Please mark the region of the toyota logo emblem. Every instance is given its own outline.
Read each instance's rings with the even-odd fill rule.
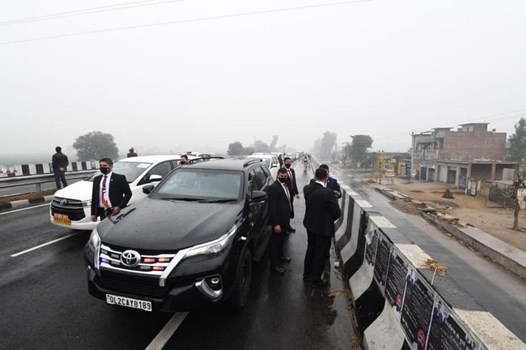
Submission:
[[[133,250],[128,250],[124,252],[123,252],[120,258],[122,264],[128,267],[133,267],[137,266],[140,262],[141,261],[141,257],[139,253]]]
[[[61,199],[59,203],[61,204],[59,205],[63,205],[63,206],[67,204],[69,202],[65,199]]]

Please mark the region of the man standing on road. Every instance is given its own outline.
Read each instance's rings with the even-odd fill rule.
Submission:
[[[326,170],[322,168],[318,168],[315,172],[315,182],[304,187],[304,196],[306,204],[305,214],[303,224],[307,230],[308,240],[308,244],[304,264],[304,269],[303,280],[311,279],[313,286],[325,286],[328,282],[323,276],[325,263],[328,258],[331,244],[335,231],[334,221],[338,219],[341,215],[341,210],[338,204],[337,200],[332,191],[325,187],[328,179],[328,174]]]
[[[328,174],[328,176],[326,188],[330,189],[332,191],[336,198],[340,198],[342,197],[340,185],[338,184],[337,180],[331,177],[330,174],[329,168],[327,164],[322,164],[318,167],[326,170]],[[314,178],[310,180],[310,184],[316,181]]]
[[[62,150],[60,146],[55,147],[56,153],[52,157],[52,167],[54,175],[57,190],[61,189],[61,183],[62,181],[62,187],[66,187],[67,183],[65,175],[65,172],[69,163],[68,157],[60,151]]]
[[[182,154],[180,157],[179,165],[184,165],[189,163],[189,159],[187,155],[186,154]]]
[[[291,166],[293,162],[290,157],[284,157],[284,164],[288,174],[288,180],[287,184],[289,189],[290,195],[291,208],[290,217],[292,220],[294,217],[294,205],[293,207],[294,197],[298,199],[300,198],[297,186],[296,179],[296,175],[295,171]],[[290,226],[290,224],[285,230],[293,234],[296,230]]]
[[[289,189],[286,183],[288,177],[287,168],[279,168],[277,176],[277,180],[267,189],[270,219],[270,223],[272,231],[270,241],[269,251],[271,267],[272,271],[276,272],[283,275],[286,270],[279,264],[285,262],[290,262],[290,258],[285,256],[283,252],[285,229],[289,227],[290,221],[291,202]]]
[[[94,178],[92,192],[91,215],[91,220],[95,222],[99,216],[101,220],[112,214],[116,214],[122,209],[126,207],[132,195],[131,189],[124,175],[117,174],[112,172],[113,166],[113,161],[108,158],[104,158],[99,161],[99,169],[102,174]]]
[[[135,152],[134,147],[132,147],[129,149],[129,153],[127,155],[128,158],[132,157],[136,157],[139,155]]]

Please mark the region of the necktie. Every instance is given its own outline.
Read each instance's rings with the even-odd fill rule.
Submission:
[[[290,182],[291,191],[292,190],[294,190],[294,180],[293,175],[291,171],[292,170],[287,170],[289,176]]]
[[[107,189],[106,185],[107,175],[104,175],[102,182],[102,196],[101,200],[104,208],[107,209],[110,207],[110,206],[107,199]]]
[[[282,186],[285,192],[289,205],[289,211],[292,211],[292,206],[290,197],[290,193],[286,184],[283,184]]]

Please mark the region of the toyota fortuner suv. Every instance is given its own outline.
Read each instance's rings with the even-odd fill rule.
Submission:
[[[270,236],[266,189],[272,182],[268,168],[259,160],[222,159],[179,167],[166,176],[156,187],[146,185],[145,192],[151,191],[147,197],[102,221],[93,232],[85,248],[85,260],[87,271],[89,293],[111,304],[150,311],[177,311],[190,309],[227,300],[237,308],[245,306],[250,286],[253,260],[257,261],[264,255]]]

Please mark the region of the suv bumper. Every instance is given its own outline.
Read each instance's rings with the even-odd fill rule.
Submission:
[[[221,264],[218,260],[214,267],[199,273],[192,273],[193,278],[180,278],[170,279],[169,287],[159,287],[153,283],[158,281],[151,278],[149,282],[138,280],[130,282],[130,286],[123,287],[120,282],[112,283],[107,283],[93,268],[91,264],[87,264],[86,270],[88,279],[88,291],[90,295],[102,300],[106,300],[106,294],[115,295],[145,301],[150,301],[152,304],[152,311],[166,312],[187,311],[208,305],[218,303],[228,298],[231,292],[231,286],[233,286],[233,277],[229,279],[228,276],[233,276],[235,271],[230,271],[233,267],[228,267],[232,264]],[[116,277],[125,283],[126,283],[126,275]],[[137,283],[137,292],[134,292],[132,284]],[[219,281],[219,285],[212,283]],[[152,288],[146,292],[145,288]],[[209,263],[207,265],[211,267]]]

